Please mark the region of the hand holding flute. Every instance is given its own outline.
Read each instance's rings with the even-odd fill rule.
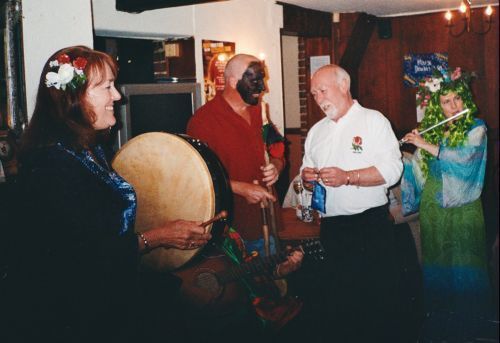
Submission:
[[[449,117],[442,121],[420,132],[416,129],[412,130],[412,132],[405,135],[401,141],[400,139],[400,144],[409,143],[414,145],[419,148],[427,151],[432,155],[437,157],[439,154],[439,146],[428,142],[424,139],[421,135],[433,129],[446,123],[456,119],[469,111],[469,108],[459,112],[454,115]]]
[[[445,119],[430,127],[420,132],[419,133],[417,129],[412,130],[412,132],[405,135],[405,137],[399,141],[400,145],[407,143],[413,144],[418,147],[421,147],[417,144],[422,144],[421,140],[422,141],[426,142],[422,139],[418,139],[422,135],[446,123],[454,120],[470,111],[468,110],[470,109],[466,109],[462,111],[461,111],[450,117]],[[415,135],[419,136],[416,139]]]
[[[439,152],[439,146],[430,143],[425,140],[418,131],[419,130],[415,129],[411,132],[406,134],[404,138],[404,143],[412,144],[419,148],[427,151],[434,156],[437,156]]]

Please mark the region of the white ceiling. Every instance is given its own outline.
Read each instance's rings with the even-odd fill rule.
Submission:
[[[306,8],[328,12],[338,12],[342,13],[349,12],[363,12],[378,16],[400,16],[425,13],[445,11],[449,9],[453,10],[459,7],[461,0],[277,0],[280,2],[291,4]],[[490,5],[494,5],[498,6],[498,1],[492,0],[472,0],[472,7]],[[494,10],[498,10],[497,6]]]

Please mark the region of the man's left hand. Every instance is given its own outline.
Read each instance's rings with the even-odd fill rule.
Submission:
[[[329,167],[323,168],[319,171],[319,176],[325,186],[334,187],[338,187],[346,184],[347,179],[347,175],[346,171],[337,167]]]
[[[268,165],[261,167],[262,173],[263,171],[263,176],[264,176],[262,180],[266,185],[267,186],[271,186],[278,180],[279,176],[279,172],[277,168],[274,163],[269,163]]]

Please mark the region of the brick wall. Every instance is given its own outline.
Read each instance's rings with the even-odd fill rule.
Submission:
[[[302,37],[298,37],[298,60],[299,90],[300,112],[300,118],[301,122],[300,129],[301,140],[300,138],[301,146],[301,155],[303,152],[303,146],[307,133],[308,129],[308,125],[307,120],[308,120],[307,107],[307,94],[306,71],[305,48],[305,39]]]

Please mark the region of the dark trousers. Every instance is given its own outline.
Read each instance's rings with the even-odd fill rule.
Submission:
[[[394,228],[388,217],[388,211],[386,206],[370,209],[360,214],[348,216],[339,216],[322,218],[320,235],[321,241],[328,255],[322,274],[322,289],[324,302],[322,319],[323,342],[401,342],[398,330],[398,301],[399,281],[396,254]]]

